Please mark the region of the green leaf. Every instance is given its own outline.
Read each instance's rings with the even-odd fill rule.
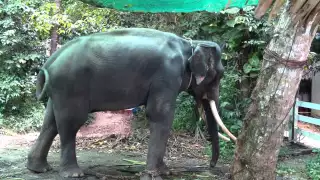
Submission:
[[[23,59],[19,59],[19,63],[24,64],[26,63],[26,60]]]
[[[259,59],[259,58],[255,53],[249,60],[250,65],[252,65],[254,67],[258,67],[260,62]]]
[[[247,18],[243,16],[237,16],[235,19],[235,23],[237,24],[241,24],[246,22]]]
[[[256,8],[254,7],[256,6],[245,6],[243,9],[243,11],[248,12]]]
[[[3,62],[10,64],[14,63],[15,62],[11,60],[7,60]]]
[[[250,73],[251,69],[252,71],[252,66],[250,64],[246,63],[245,64],[243,67],[243,69],[246,74]]]
[[[226,24],[230,27],[234,27],[235,25],[236,24],[234,19],[230,19],[232,20],[228,20]]]
[[[231,14],[235,14],[239,12],[241,10],[239,8],[233,7],[235,8],[230,8],[226,10],[223,11],[226,13]]]
[[[220,106],[222,107],[226,107],[227,106],[231,104],[228,102],[222,102]]]

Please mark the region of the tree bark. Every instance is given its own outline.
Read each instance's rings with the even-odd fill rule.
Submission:
[[[59,35],[58,37],[58,31],[57,33],[59,26],[58,24],[55,24],[51,31],[51,35],[50,48],[50,57],[57,49]],[[61,0],[55,0],[56,6],[58,11],[56,12],[59,12],[61,7]]]
[[[296,93],[302,76],[303,68],[303,64],[307,59],[312,41],[316,30],[315,25],[318,21],[318,16],[317,11],[309,11],[314,18],[305,18],[304,16],[305,21],[294,22],[292,16],[297,17],[289,10],[297,3],[302,1],[290,0],[286,2],[274,31],[274,37],[267,46],[263,58],[261,72],[256,85],[251,96],[252,101],[245,117],[242,130],[238,138],[234,161],[231,170],[233,180],[274,180],[276,176],[275,172],[277,163],[279,150],[283,139],[283,135],[289,116],[289,112],[293,105]]]

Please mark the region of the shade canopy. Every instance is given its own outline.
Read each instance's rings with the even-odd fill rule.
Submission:
[[[155,13],[166,12],[190,12],[199,11],[218,12],[228,7],[235,7],[242,8],[246,6],[258,5],[259,0],[79,0],[85,3],[93,5],[98,7],[115,9],[121,11],[144,12],[151,12]]]

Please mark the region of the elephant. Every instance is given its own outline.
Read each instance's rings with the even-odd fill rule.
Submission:
[[[216,43],[211,41],[193,40],[181,37],[173,33],[147,28],[123,28],[81,36],[68,42],[50,56],[38,72],[36,86],[36,97],[40,102],[46,95],[48,99],[42,127],[39,136],[28,154],[26,167],[31,171],[41,173],[51,170],[52,168],[47,161],[48,152],[56,135],[59,134],[61,147],[60,165],[59,176],[73,178],[85,176],[83,172],[78,165],[76,154],[76,135],[81,126],[86,122],[89,113],[108,110],[112,111],[144,106],[149,123],[150,137],[148,148],[146,167],[140,178],[146,180],[156,177],[160,180],[162,175],[170,173],[168,168],[163,159],[165,154],[168,139],[173,120],[177,97],[181,91],[190,93],[198,103],[203,105],[207,119],[208,133],[211,138],[212,148],[212,157],[210,161],[211,168],[216,165],[219,155],[219,143],[218,124],[233,140],[237,140],[224,125],[217,111],[219,92],[219,84],[224,72],[224,68],[221,61],[221,54],[222,48]]]

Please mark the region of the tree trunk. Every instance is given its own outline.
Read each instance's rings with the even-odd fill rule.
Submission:
[[[251,96],[252,101],[245,117],[242,130],[238,138],[234,161],[231,170],[233,180],[274,180],[276,176],[275,172],[277,163],[279,150],[283,139],[283,135],[289,116],[289,112],[293,105],[295,97],[301,78],[303,70],[303,64],[307,59],[311,43],[316,31],[315,23],[319,20],[317,11],[310,13],[311,9],[307,15],[313,15],[313,18],[308,17],[304,17],[303,22],[299,21],[300,24],[295,23],[291,16],[297,17],[292,11],[300,1],[293,0],[286,3],[274,31],[275,36],[268,45],[265,52],[260,75],[256,85]],[[315,7],[319,8],[320,4],[316,3]],[[315,2],[315,0],[309,0],[309,2]]]
[[[50,57],[57,49],[59,35],[58,37],[58,31],[57,33],[59,26],[58,24],[55,24],[51,31],[51,35],[50,48]],[[59,12],[61,7],[61,0],[55,0],[56,6],[58,11],[56,12]]]

